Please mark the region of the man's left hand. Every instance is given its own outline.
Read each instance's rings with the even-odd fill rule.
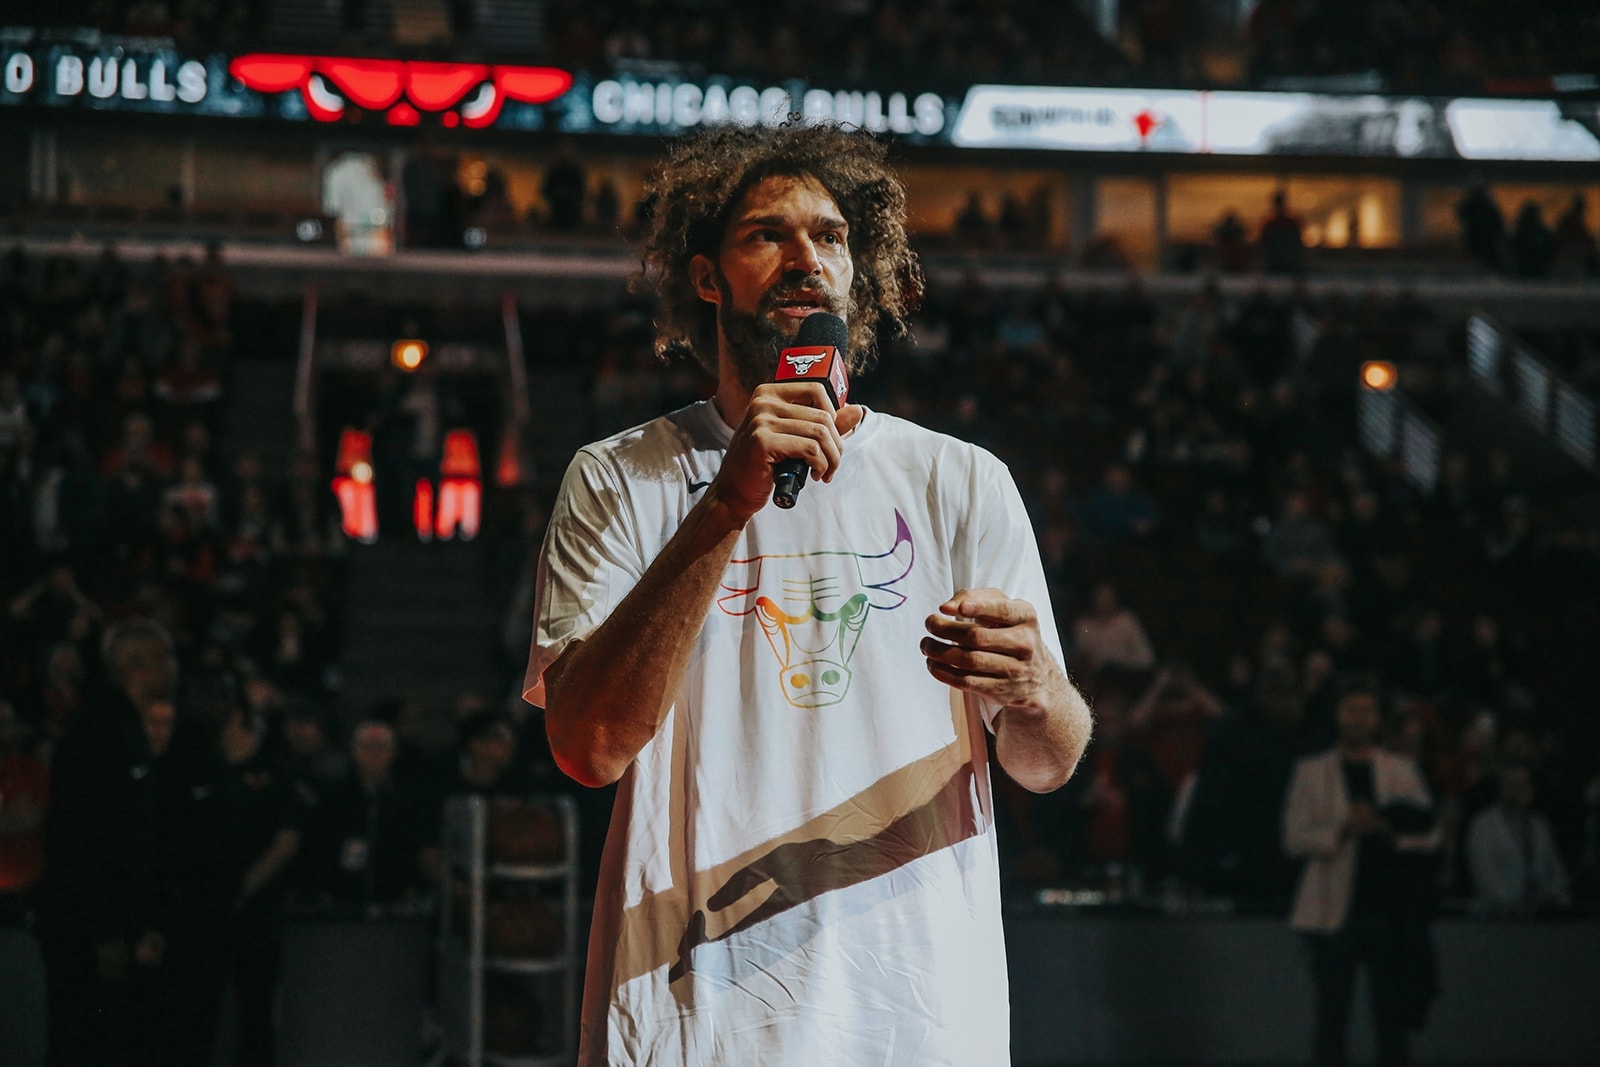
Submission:
[[[1059,665],[1045,643],[1034,606],[1027,601],[1013,598],[1000,590],[989,588],[959,591],[925,621],[930,636],[922,639],[920,646],[931,674],[946,684],[987,698],[1003,706],[1043,711],[1050,707],[1053,693],[1063,681]]]

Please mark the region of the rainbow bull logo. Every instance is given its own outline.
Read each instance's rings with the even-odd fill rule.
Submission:
[[[389,125],[412,126],[421,124],[424,113],[436,114],[442,126],[480,128],[493,125],[507,99],[532,104],[547,103],[565,94],[572,84],[572,74],[556,68],[250,53],[233,59],[228,72],[248,88],[268,94],[299,90],[311,117],[322,122],[340,121],[355,104],[355,111],[383,112]]]
[[[717,600],[720,610],[733,617],[755,615],[777,660],[783,693],[791,706],[809,709],[837,704],[844,699],[853,678],[850,661],[871,612],[900,608],[907,596],[893,588],[911,572],[915,557],[914,543],[902,514],[895,510],[895,539],[887,551],[873,555],[840,550],[777,556],[758,556],[731,562],[721,585],[729,592]]]

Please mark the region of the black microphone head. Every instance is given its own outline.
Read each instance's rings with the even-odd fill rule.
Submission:
[[[836,348],[843,354],[848,350],[848,331],[844,320],[838,316],[827,312],[814,312],[802,320],[795,343],[798,346],[830,346]]]

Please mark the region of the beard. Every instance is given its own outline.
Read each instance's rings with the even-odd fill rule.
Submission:
[[[784,299],[805,288],[820,294],[823,302],[821,309],[848,321],[851,303],[847,296],[836,292],[818,277],[795,272],[784,277],[761,297],[754,313],[734,310],[726,280],[719,275],[719,287],[724,298],[718,308],[718,322],[727,355],[740,385],[746,392],[753,392],[756,387],[771,381],[783,349],[793,345],[803,319],[790,320],[778,318],[776,311]]]

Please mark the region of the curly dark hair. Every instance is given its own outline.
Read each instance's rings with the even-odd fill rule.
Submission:
[[[676,143],[645,185],[645,196],[655,206],[634,288],[655,293],[660,303],[656,349],[665,360],[690,354],[715,377],[717,370],[716,308],[698,297],[688,266],[698,253],[716,260],[731,213],[751,187],[770,176],[809,177],[821,184],[835,201],[849,227],[848,241],[856,271],[849,296],[850,371],[861,372],[874,361],[880,322],[893,339],[908,334],[907,317],[922,289],[922,273],[904,232],[905,188],[887,166],[884,144],[866,132],[830,124],[792,124],[775,127],[717,127]]]

